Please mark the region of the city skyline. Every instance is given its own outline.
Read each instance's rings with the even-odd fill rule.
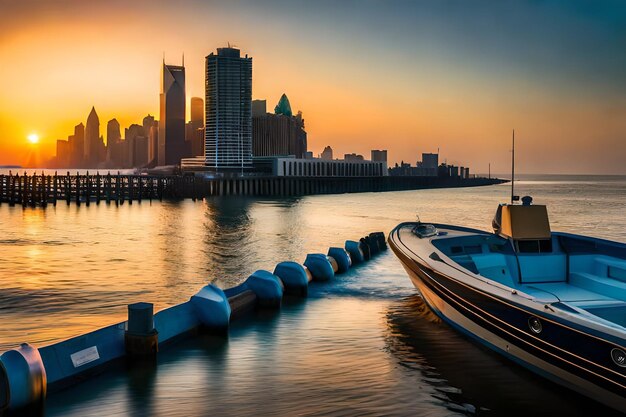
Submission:
[[[204,5],[200,2],[183,2],[178,8],[159,1],[147,10],[143,1],[130,5],[120,2],[98,3],[87,6],[69,0],[52,4],[36,1],[29,5],[11,4],[4,6],[0,59],[13,64],[0,67],[2,78],[13,80],[0,100],[0,164],[26,164],[35,147],[44,161],[53,155],[56,142],[72,131],[86,108],[97,107],[101,122],[115,118],[126,127],[147,114],[158,114],[159,62],[185,54],[187,71],[187,96],[203,97],[204,56],[230,40],[255,58],[252,99],[265,98],[274,103],[285,90],[307,117],[309,147],[316,155],[329,143],[339,155],[354,152],[365,155],[384,144],[389,151],[389,164],[439,148],[451,163],[472,165],[475,172],[486,172],[489,162],[493,172],[508,172],[511,128],[517,128],[518,172],[624,173],[626,94],[623,53],[626,13],[619,3],[605,2],[591,9],[582,2],[486,2],[437,4],[429,2],[360,3],[355,14],[349,5],[334,7],[324,2],[317,4],[270,2],[263,7],[250,3]],[[173,20],[169,29],[145,29],[168,16]],[[29,145],[26,137],[35,132],[42,138],[37,146]],[[124,24],[140,14],[144,17],[137,25]],[[62,17],[71,9],[77,18],[69,22]],[[39,59],[47,62],[46,72],[35,64]],[[38,44],[42,29],[46,31],[46,42]],[[227,27],[238,21],[236,33]],[[113,71],[123,62],[125,72]],[[309,20],[297,16],[305,10]],[[139,50],[128,38],[143,45]]]

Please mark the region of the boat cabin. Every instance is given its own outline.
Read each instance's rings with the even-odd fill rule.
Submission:
[[[500,205],[494,219],[494,234],[459,228],[438,228],[446,232],[432,239],[432,244],[455,263],[469,271],[529,295],[540,301],[548,303],[564,309],[582,314],[591,314],[609,322],[626,327],[626,245],[572,234],[551,232],[546,207],[528,204],[524,205]]]

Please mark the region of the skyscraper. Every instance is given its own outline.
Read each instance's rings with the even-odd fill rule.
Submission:
[[[158,165],[173,165],[180,164],[180,159],[186,156],[185,130],[186,100],[185,95],[185,70],[184,66],[167,65],[163,61],[162,74],[162,79],[160,99],[160,113],[158,143]]]
[[[190,101],[191,113],[191,122],[194,123],[199,122],[201,127],[204,123],[204,100],[199,97],[192,97]]]
[[[87,168],[96,168],[101,160],[101,156],[100,154],[101,148],[100,141],[101,143],[99,127],[100,128],[99,119],[94,107],[93,106],[88,117],[85,129],[85,133],[84,154],[85,164]]]
[[[204,132],[204,99],[197,97],[191,97],[191,119],[186,126],[186,135],[187,147],[191,156],[204,156],[204,133],[202,135],[198,135],[198,131],[200,128]]]
[[[143,126],[144,130],[143,134],[148,140],[147,148],[148,162],[152,166],[156,166],[158,154],[158,129],[159,125],[152,115],[149,114],[143,118]]]
[[[81,124],[76,125],[74,129],[74,135],[71,135],[68,139],[70,150],[71,155],[70,160],[70,167],[80,168],[84,166],[84,148],[85,128],[82,122]]]
[[[120,125],[118,121],[114,118],[107,122],[107,145],[118,142],[121,138],[121,134]]]
[[[109,166],[117,166],[121,165],[122,158],[120,158],[120,152],[123,145],[121,142],[121,136],[120,125],[118,121],[114,118],[107,122],[107,134],[106,138],[107,144],[107,150],[106,161]]]
[[[149,142],[148,135],[146,135],[144,126],[148,124],[144,118],[144,124],[145,125],[132,124],[127,128],[125,130],[125,141],[127,149],[127,164],[131,167],[144,167],[149,161]]]
[[[206,91],[205,103],[206,107],[205,140],[205,162],[206,166],[217,171],[230,170],[244,170],[252,167],[252,119],[251,114],[252,80],[252,58],[241,57],[239,49],[228,47],[217,49],[217,54],[212,53],[206,57]]]
[[[149,114],[143,118],[142,125],[144,130],[143,135],[147,137],[149,133],[151,127],[155,125],[155,121],[154,116],[153,116]]]

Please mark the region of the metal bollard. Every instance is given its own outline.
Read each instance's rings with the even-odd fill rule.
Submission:
[[[154,327],[153,304],[140,302],[128,305],[128,326],[125,335],[125,346],[127,354],[134,356],[142,356],[155,355],[158,351],[158,332]]]

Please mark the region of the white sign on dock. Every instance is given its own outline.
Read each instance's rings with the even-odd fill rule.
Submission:
[[[79,367],[86,364],[100,359],[99,353],[96,346],[93,346],[86,349],[79,351],[75,353],[70,356],[73,364],[75,368]]]

